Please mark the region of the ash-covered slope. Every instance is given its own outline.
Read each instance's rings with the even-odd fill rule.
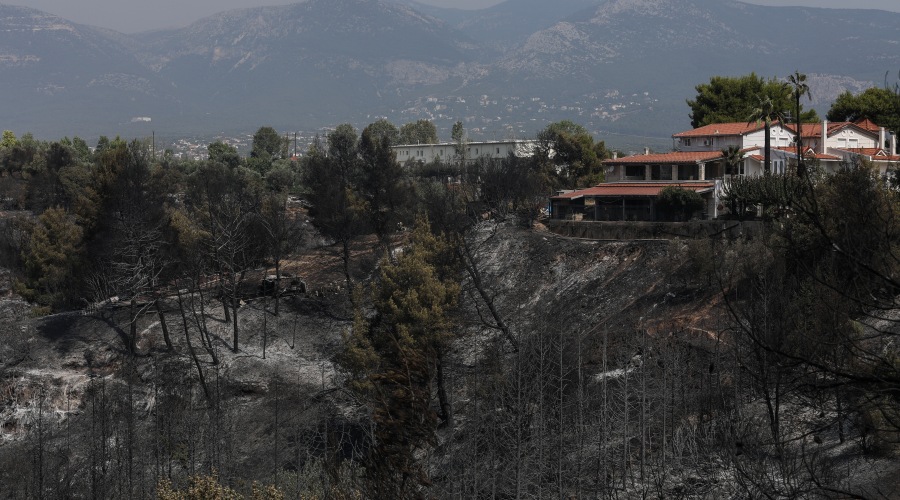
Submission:
[[[339,441],[341,458],[365,458],[365,428],[358,426],[364,411],[343,389],[343,380],[333,361],[351,320],[341,306],[347,294],[329,290],[326,281],[310,284],[309,295],[284,299],[279,316],[263,313],[264,299],[248,301],[241,309],[242,348],[237,354],[230,351],[230,323],[223,320],[219,303],[210,301],[202,311],[196,302],[182,318],[175,297],[167,301],[167,322],[177,352],[165,352],[158,316],[149,313],[138,318],[140,356],[132,357],[125,348],[128,308],[106,309],[85,315],[76,312],[37,319],[29,318],[27,304],[7,299],[0,308],[0,334],[5,340],[0,351],[0,477],[6,495],[23,496],[39,481],[65,496],[81,496],[100,491],[127,491],[136,498],[150,495],[160,473],[181,482],[192,471],[204,471],[213,465],[230,484],[255,480],[273,483],[273,471],[280,466],[284,477],[327,455],[327,447]],[[569,336],[580,330],[586,337],[602,321],[610,328],[610,335],[633,329],[634,321],[680,285],[666,283],[673,251],[667,243],[603,244],[564,238],[505,225],[484,224],[475,237],[475,257],[491,297],[519,340],[546,329]],[[460,416],[459,440],[469,433],[464,400],[473,389],[464,382],[493,339],[506,351],[494,330],[483,328],[476,311],[484,306],[474,293],[463,294],[463,327],[446,364]],[[211,397],[205,395],[182,330],[186,318]],[[205,315],[218,363],[213,363],[198,333],[198,314]],[[111,460],[103,480],[90,481],[91,463],[106,456]],[[20,461],[21,456],[39,456],[47,473],[39,480],[32,461]],[[306,255],[304,267],[315,265]]]
[[[433,498],[457,498],[460,491],[513,496],[514,491],[575,491],[594,498],[613,491],[627,498],[651,491],[662,497],[740,497],[748,485],[742,463],[754,466],[778,459],[750,448],[765,445],[766,412],[739,353],[720,305],[717,285],[701,262],[710,242],[651,241],[603,242],[574,239],[505,224],[481,223],[470,236],[471,254],[480,278],[464,277],[461,325],[441,363],[455,420],[437,428],[437,441],[417,457],[433,481],[427,492]],[[329,279],[341,279],[338,252],[321,248],[295,259],[304,269],[320,272],[305,296],[286,298],[277,317],[265,299],[248,300],[240,309],[242,350],[230,352],[230,323],[221,316],[221,304],[212,299],[201,309],[198,298],[183,297],[187,315],[181,315],[177,299],[169,298],[167,321],[177,347],[174,354],[163,350],[158,316],[139,317],[139,357],[126,353],[127,308],[31,319],[26,304],[8,298],[0,303],[0,485],[0,497],[21,498],[39,490],[56,497],[115,496],[152,497],[161,477],[183,485],[188,475],[216,470],[222,482],[240,489],[255,481],[280,485],[286,492],[314,494],[334,485],[360,489],[359,463],[368,459],[372,435],[365,401],[352,395],[333,361],[351,321],[345,292],[332,290]],[[854,440],[822,424],[835,413],[826,405],[797,391],[783,395],[783,429],[803,437],[784,449],[817,466],[840,467],[841,475],[819,477],[848,491],[887,490],[896,482],[897,461],[889,456],[863,455]],[[199,355],[210,397],[205,396],[182,329],[187,324]],[[372,254],[358,252],[357,280],[371,275]],[[786,478],[820,492],[803,466]],[[485,296],[518,343],[517,349],[497,327]],[[746,436],[748,463],[736,458],[734,441]],[[197,329],[205,315],[212,344],[203,344]],[[845,434],[856,437],[861,429],[848,419]],[[730,258],[742,258],[742,246],[729,249]],[[213,364],[207,346],[219,357]]]
[[[724,311],[715,310],[717,290],[704,275],[696,272],[696,260],[691,258],[688,243],[673,240],[622,242],[597,241],[563,237],[547,231],[529,231],[503,224],[482,224],[474,234],[473,253],[477,260],[482,280],[504,322],[510,325],[513,335],[526,335],[530,332],[550,331],[584,335],[588,343],[597,342],[603,329],[613,337],[627,335],[636,328],[681,327],[704,329]],[[467,315],[471,319],[482,317],[474,309]]]

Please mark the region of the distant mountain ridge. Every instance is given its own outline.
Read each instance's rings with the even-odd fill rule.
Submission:
[[[122,35],[103,29],[80,25],[33,9],[0,5],[0,92],[4,96],[0,118],[4,126],[12,127],[21,122],[39,124],[34,116],[42,116],[44,121],[68,121],[89,115],[102,120],[109,120],[122,111],[143,109],[141,104],[170,102],[165,82],[136,58],[132,50],[121,41]]]
[[[253,129],[265,123],[285,130],[312,129],[347,121],[363,125],[382,115],[398,123],[421,118],[434,119],[441,129],[460,118],[477,133],[528,135],[550,120],[566,118],[585,124],[591,132],[664,138],[688,124],[685,99],[692,97],[693,87],[717,74],[783,76],[798,70],[811,74],[811,87],[821,107],[844,88],[858,89],[883,82],[885,72],[900,69],[900,14],[870,11],[758,6],[727,0],[509,0],[478,12],[427,7],[410,0],[309,0],[291,5],[232,10],[202,19],[184,28],[129,35],[77,24],[33,9],[0,5],[0,92],[9,97],[0,108],[0,127],[46,135],[146,134],[149,129],[198,134]],[[135,116],[152,117],[153,123],[130,123]]]

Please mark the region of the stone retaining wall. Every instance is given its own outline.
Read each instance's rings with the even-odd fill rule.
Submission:
[[[546,224],[551,231],[563,236],[601,240],[703,239],[714,237],[731,239],[752,238],[761,234],[763,230],[763,223],[758,221],[745,222],[725,220],[691,221],[685,222],[630,222],[616,221],[610,222],[588,221],[549,220]]]

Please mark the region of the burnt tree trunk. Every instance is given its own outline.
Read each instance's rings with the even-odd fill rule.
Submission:
[[[137,346],[137,327],[136,306],[136,302],[134,298],[132,298],[129,304],[130,332],[128,342],[128,349],[132,355],[136,354]]]
[[[197,370],[199,379],[207,401],[211,401],[209,390],[207,386],[201,365],[195,350],[192,344],[189,334],[188,320],[185,312],[180,290],[177,291],[178,296],[179,306],[183,322],[183,328],[189,352]]]
[[[438,396],[441,413],[441,417],[444,422],[449,428],[453,428],[453,418],[452,409],[447,395],[445,378],[443,352],[439,349],[436,359],[436,379]]]
[[[161,305],[159,298],[154,299],[154,305],[158,315],[164,340],[168,350],[173,352],[174,348],[170,336],[164,313],[163,313]]]

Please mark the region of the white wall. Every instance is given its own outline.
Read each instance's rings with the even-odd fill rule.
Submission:
[[[737,135],[719,136],[719,135],[703,137],[679,138],[676,143],[677,149],[684,152],[703,151],[719,151],[730,146],[736,146],[742,149],[749,147],[763,146],[765,142],[765,133],[764,128],[742,136]],[[794,139],[794,134],[779,125],[773,125],[770,129],[771,136],[770,138],[772,147],[786,147],[791,145]],[[690,145],[687,144],[687,139],[690,139]]]
[[[792,146],[795,135],[777,123],[770,128],[770,142],[772,148]],[[760,129],[744,136],[741,148],[756,147],[764,148],[765,142],[765,129]]]
[[[491,141],[487,142],[471,142],[467,144],[467,160],[472,161],[478,158],[487,157],[498,159],[506,158],[512,152],[519,156],[529,156],[533,153],[533,149],[536,145],[536,141]],[[392,147],[399,162],[404,163],[408,161],[417,161],[425,163],[429,163],[437,159],[444,162],[454,161],[456,143],[439,143],[437,144],[403,145]]]
[[[868,134],[862,133],[856,129],[848,127],[840,131],[836,132],[833,136],[829,136],[826,142],[826,148],[836,148],[840,149],[855,148],[874,148],[879,147],[877,134],[873,137]]]
[[[733,145],[733,146],[742,147],[741,136],[713,136],[711,137],[703,137],[681,138],[676,142],[676,146],[679,151],[689,152],[710,151],[718,151]],[[687,145],[687,139],[690,139],[690,145]]]

